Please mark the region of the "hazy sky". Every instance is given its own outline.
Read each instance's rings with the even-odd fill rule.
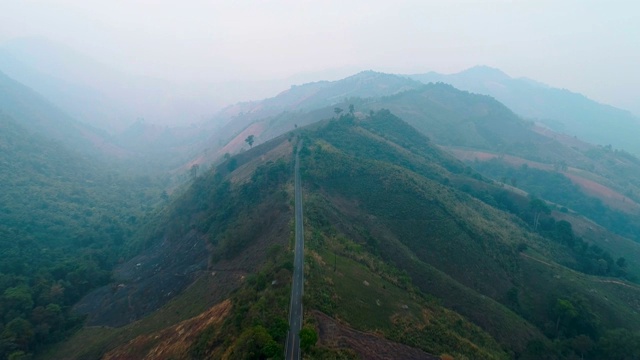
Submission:
[[[496,67],[515,77],[526,76],[554,86],[568,88],[598,100],[640,112],[640,4],[637,0],[617,1],[560,0],[498,1],[404,1],[354,0],[278,1],[116,0],[0,0],[0,42],[23,36],[44,36],[67,45],[114,67],[128,72],[169,79],[214,81],[283,78],[294,74],[332,69],[371,69],[388,72],[412,73],[432,71],[451,73],[479,64]]]

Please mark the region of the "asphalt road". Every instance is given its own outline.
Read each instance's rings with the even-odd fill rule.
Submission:
[[[285,359],[299,360],[301,357],[299,332],[301,331],[303,311],[302,305],[303,285],[303,275],[304,241],[301,181],[299,170],[299,153],[302,143],[300,143],[296,152],[295,161],[294,189],[295,199],[295,237],[294,264],[291,294],[289,318],[289,324],[290,328],[288,333],[285,354]]]

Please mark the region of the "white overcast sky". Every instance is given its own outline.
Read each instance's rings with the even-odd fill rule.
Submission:
[[[583,93],[594,99],[640,112],[640,1],[539,0],[507,1],[459,1],[299,0],[250,1],[246,0],[213,1],[184,0],[0,0],[0,42],[27,36],[42,36],[67,45],[108,65],[128,72],[175,80],[199,80],[216,81],[284,78],[299,73],[342,68],[408,73],[433,71],[452,73],[480,64],[496,67],[515,77],[525,76],[555,86]]]

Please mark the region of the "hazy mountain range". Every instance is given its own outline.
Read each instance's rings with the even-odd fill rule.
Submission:
[[[89,58],[61,45],[39,38],[28,38],[5,43],[0,48],[0,71],[36,91],[76,120],[113,133],[119,133],[135,123],[141,123],[172,127],[213,122],[224,123],[231,113],[247,113],[252,106],[263,108],[260,117],[270,111],[273,116],[280,111],[316,107],[322,102],[339,102],[340,98],[352,96],[367,97],[374,95],[391,94],[401,88],[390,83],[391,88],[367,89],[367,83],[361,83],[362,91],[354,88],[341,92],[341,85],[325,81],[293,87],[271,100],[257,101],[231,106],[216,112],[225,102],[264,97],[288,86],[286,84],[326,74],[307,74],[289,79],[267,82],[211,84],[177,83],[128,75],[101,64],[99,60]],[[529,79],[514,79],[497,69],[480,66],[455,74],[445,75],[432,72],[405,76],[423,83],[444,82],[463,90],[492,96],[506,105],[517,114],[545,125],[554,131],[564,133],[600,145],[608,145],[638,154],[640,149],[634,136],[640,129],[640,119],[629,112],[596,102],[568,90],[553,88]],[[404,89],[417,86],[406,81]],[[399,79],[395,79],[396,85],[403,82]]]
[[[405,76],[366,71],[335,81],[318,81],[295,86],[264,100],[241,102],[216,111],[196,106],[189,115],[179,110],[190,102],[177,101],[171,85],[130,78],[100,67],[97,63],[49,49],[45,58],[30,51],[48,46],[20,44],[2,48],[0,73],[0,176],[5,187],[0,204],[0,295],[0,354],[9,358],[131,359],[178,358],[281,358],[288,327],[288,303],[292,273],[293,151],[300,146],[305,225],[305,331],[318,341],[305,340],[304,357],[317,358],[627,359],[640,351],[640,162],[632,142],[637,119],[627,112],[596,103],[582,96],[480,67],[453,75],[430,74]],[[141,119],[123,126],[138,113],[164,112],[168,120],[203,112],[207,116],[190,125],[165,126]],[[155,103],[176,104],[175,113],[152,108]]]
[[[93,59],[77,53],[73,50],[41,38],[27,38],[3,44],[0,48],[0,70],[9,76],[32,88],[63,109],[71,116],[85,123],[113,132],[120,131],[141,118],[149,122],[162,125],[182,123],[187,124],[198,122],[220,108],[221,104],[210,94],[217,89],[212,89],[210,84],[192,85],[185,85],[162,80],[129,75],[110,68],[102,64],[99,59]]]
[[[341,74],[347,74],[348,69],[296,75],[290,78],[265,81],[242,81],[218,83],[202,82],[177,82],[132,75],[110,68],[98,59],[87,57],[65,46],[43,38],[22,38],[0,45],[0,71],[38,92],[78,120],[113,133],[119,132],[136,122],[143,120],[148,123],[163,126],[188,125],[203,122],[223,106],[243,100],[261,99],[287,88],[292,83],[308,82],[321,77],[337,78]]]
[[[582,95],[566,89],[553,88],[533,80],[524,78],[514,79],[497,69],[483,66],[478,66],[456,74],[446,75],[432,72],[426,74],[412,75],[408,77],[425,83],[434,82],[446,82],[462,90],[492,96],[523,117],[537,121],[555,131],[564,133],[600,145],[611,145],[640,155],[640,146],[634,135],[640,133],[640,118],[627,111],[593,101]]]

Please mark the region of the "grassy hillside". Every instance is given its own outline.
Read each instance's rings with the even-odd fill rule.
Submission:
[[[596,197],[590,196],[583,191],[580,187],[572,182],[570,175],[559,170],[544,170],[532,168],[525,166],[515,167],[497,159],[489,161],[473,163],[473,167],[495,179],[512,179],[521,188],[533,194],[576,211],[592,219],[613,232],[627,237],[636,241],[640,241],[640,224],[637,220],[637,210],[624,211],[607,206],[603,201]],[[629,199],[629,203],[634,202]]]
[[[148,229],[156,232],[148,238],[149,245],[163,238],[165,243],[179,243],[194,231],[207,239],[210,244],[211,263],[198,281],[154,313],[124,327],[98,330],[89,326],[47,355],[74,354],[72,358],[94,358],[106,353],[143,358],[150,355],[143,349],[160,349],[164,333],[179,322],[195,315],[227,297],[231,299],[232,308],[223,321],[194,332],[187,342],[188,351],[177,358],[200,357],[247,358],[249,351],[278,358],[282,353],[286,328],[291,262],[290,251],[292,191],[291,143],[284,137],[231,158],[213,170],[197,177],[188,191],[173,202]],[[366,318],[350,322],[349,328],[384,334],[388,339],[439,354],[464,354],[468,357],[479,355],[483,358],[507,358],[506,353],[487,333],[454,312],[447,310],[412,286],[410,278],[404,275],[400,281],[351,259],[345,253],[340,260],[346,267],[341,271],[350,278],[348,284],[362,283],[361,277],[369,279],[370,288],[383,286],[386,290],[373,292],[386,310],[373,322]],[[350,357],[354,350],[319,345],[306,351],[308,356],[321,358]],[[332,315],[356,313],[350,310],[359,303],[344,302],[334,311],[307,299],[307,311],[320,310]],[[313,258],[331,257],[326,251],[311,242],[308,264],[313,267]],[[324,290],[324,285],[310,272],[307,287],[311,292]],[[186,305],[196,292],[202,297],[178,312],[178,304]],[[378,255],[363,255],[371,261],[384,265]],[[309,312],[307,327],[320,326]],[[217,282],[230,282],[231,286],[224,288],[216,287]],[[355,290],[350,286],[338,288],[338,293]],[[459,164],[447,157],[444,165]],[[364,291],[357,297],[363,299],[372,294]],[[385,265],[388,270],[400,274],[393,266]],[[161,282],[170,281],[171,274],[166,274]],[[215,283],[209,281],[211,274],[215,274]],[[405,332],[414,340],[408,341]],[[125,281],[127,287],[136,286]],[[407,314],[404,307],[412,308]]]
[[[211,151],[202,157],[210,160],[218,159],[226,153],[234,153],[247,146],[244,141],[247,136],[254,135],[258,143],[298,127],[313,123],[330,116],[335,111],[353,112],[357,117],[375,110],[388,109],[439,145],[458,152],[474,153],[481,161],[484,156],[515,157],[526,162],[534,162],[542,168],[565,171],[586,194],[617,210],[622,209],[634,217],[639,213],[640,196],[640,161],[629,153],[614,149],[610,146],[596,146],[573,137],[554,132],[523,119],[491,97],[464,92],[442,83],[414,87],[412,82],[399,87],[402,83],[391,75],[363,73],[357,76],[333,83],[312,84],[293,89],[289,93],[251,105],[251,110],[226,113],[234,119],[228,126],[239,127],[230,133],[230,141],[216,151]],[[327,101],[333,99],[330,105],[319,100],[326,94],[318,89],[305,93],[304,89],[311,89],[315,87],[343,89],[353,96],[373,96],[368,98],[337,98],[329,96]],[[376,91],[362,92],[352,91],[361,81],[377,85],[376,89],[389,88],[390,92]],[[634,230],[622,233],[631,238],[638,237]],[[291,97],[298,99],[301,103],[283,100]],[[279,103],[277,107],[267,106],[272,102]],[[601,224],[608,227],[613,222],[609,221]],[[473,160],[474,155],[466,155],[468,159]],[[600,222],[602,217],[591,219]],[[627,225],[615,226],[621,229]]]
[[[170,333],[175,326],[195,327],[177,352],[182,358],[201,357],[207,354],[243,349],[243,332],[254,328],[254,322],[259,320],[263,327],[272,331],[270,344],[281,353],[287,324],[288,293],[292,261],[285,250],[289,245],[291,214],[291,144],[284,138],[230,159],[216,168],[196,176],[189,188],[171,201],[137,232],[135,237],[140,255],[118,266],[112,283],[94,291],[80,302],[82,309],[89,314],[89,323],[71,338],[42,355],[42,358],[96,359],[105,356],[144,358],[153,346],[169,345],[152,334]],[[226,314],[219,321],[205,322],[200,314],[209,311]],[[224,311],[216,312],[211,308],[225,301]],[[193,246],[198,254],[190,252]],[[198,258],[198,263],[188,262]],[[271,330],[274,323],[280,325]],[[281,335],[283,322],[285,333]],[[234,358],[245,358],[240,354]]]
[[[497,158],[513,165],[534,168],[526,176],[526,171],[517,176],[505,172],[489,174],[496,180],[507,179],[511,181],[511,185],[518,186],[518,178],[525,180],[540,169],[551,174],[544,179],[535,179],[535,189],[527,188],[534,194],[577,211],[613,232],[635,240],[639,236],[635,219],[640,212],[639,197],[640,160],[628,153],[607,147],[596,146],[537,127],[533,123],[522,120],[501,104],[489,97],[462,92],[446,84],[431,84],[422,88],[379,99],[357,101],[357,108],[367,113],[371,109],[388,108],[439,145],[444,145],[458,156],[462,154],[469,161],[479,160],[481,166],[483,160]],[[578,192],[562,192],[569,186],[579,188]],[[562,201],[556,196],[545,196],[554,192],[565,197]],[[557,176],[564,178],[564,186],[558,186]]]
[[[422,83],[398,76],[370,71],[365,71],[337,81],[323,81],[294,86],[273,97],[259,101],[240,103],[228,107],[216,113],[208,123],[214,130],[210,140],[202,146],[207,148],[207,157],[214,161],[220,158],[226,153],[237,153],[241,148],[246,137],[251,134],[255,136],[257,145],[294,129],[295,125],[302,126],[328,117],[332,114],[334,105],[342,102],[346,99],[357,97],[363,98],[385,96],[420,87]],[[241,146],[224,146],[235,143]]]
[[[305,334],[319,336],[318,342],[310,341],[304,350],[307,358],[376,358],[373,342],[384,343],[386,348],[398,349],[395,357],[451,356],[457,359],[506,359],[625,358],[620,349],[634,349],[638,336],[640,287],[613,273],[599,273],[576,265],[583,256],[593,260],[597,269],[609,269],[608,258],[586,239],[578,239],[567,213],[545,211],[546,203],[489,180],[438,148],[431,139],[385,110],[364,115],[349,112],[291,133],[231,157],[212,170],[195,176],[192,185],[149,224],[144,242],[149,249],[156,243],[166,244],[166,256],[183,257],[180,245],[194,238],[206,239],[211,260],[206,268],[190,269],[199,280],[155,312],[123,327],[98,331],[88,327],[51,354],[74,351],[74,358],[93,358],[99,355],[153,358],[153,354],[174,352],[176,358],[281,358],[284,344],[291,268],[292,151],[294,142],[304,138],[301,160],[305,211]],[[174,304],[183,304],[200,288],[202,299],[180,312]],[[180,352],[168,343],[172,331],[190,328],[178,341]],[[203,323],[200,312],[223,314],[219,320]],[[154,282],[172,281],[173,273],[167,272]],[[585,244],[592,252],[579,253],[575,244]],[[135,289],[137,279],[122,284]],[[92,345],[82,351],[81,341]],[[231,305],[218,305],[228,298]],[[204,281],[214,275],[215,282]]]
[[[576,351],[570,345],[583,335],[595,343],[610,330],[621,327],[636,331],[637,304],[629,300],[637,295],[640,289],[634,285],[593,277],[558,265],[573,255],[571,251],[550,236],[539,236],[531,225],[515,216],[469,196],[477,193],[468,188],[494,187],[444,155],[429,145],[428,140],[387,112],[381,112],[360,120],[348,115],[330,122],[308,135],[312,141],[305,143],[303,180],[315,200],[306,209],[313,234],[310,241],[329,239],[317,252],[322,261],[331,265],[331,253],[358,258],[366,264],[366,256],[358,256],[358,252],[365,252],[404,272],[421,292],[441,298],[442,304],[465,316],[490,334],[511,355],[535,358],[542,351],[562,358]],[[579,309],[574,322],[563,321],[556,304],[568,304]],[[347,296],[340,296],[338,287],[334,285],[340,301],[333,300],[330,292],[327,306],[348,319],[349,311],[339,312]],[[373,324],[365,325],[370,329],[380,325]],[[392,139],[404,139],[401,145]],[[332,277],[329,283],[339,281]],[[537,286],[551,283],[555,286]],[[595,348],[589,353],[595,357]]]
[[[553,162],[568,157],[574,150],[566,147],[558,141],[533,131],[533,123],[522,120],[509,109],[494,99],[487,96],[468,93],[440,83],[441,84],[428,84],[421,88],[392,96],[370,101],[365,107],[376,110],[383,108],[388,109],[440,145],[451,145],[469,148],[486,149],[520,156],[534,160]]]
[[[488,152],[500,157],[513,156],[540,164],[545,167],[570,170],[585,187],[602,186],[616,192],[620,199],[626,197],[640,203],[640,161],[628,153],[614,149],[610,146],[596,146],[572,137],[553,132],[522,119],[496,100],[487,96],[468,93],[442,83],[425,85],[387,96],[378,97],[342,99],[334,104],[311,111],[285,106],[280,114],[265,115],[259,105],[251,114],[251,125],[242,125],[243,130],[238,129],[230,142],[216,152],[211,152],[206,156],[213,159],[222,157],[226,152],[235,153],[245,146],[244,140],[249,135],[255,135],[258,143],[291,130],[298,126],[307,125],[329,116],[337,109],[355,109],[355,114],[365,114],[385,108],[399,116],[438,145],[469,152]],[[593,192],[588,195],[597,197],[606,203],[608,194]],[[233,121],[234,126],[239,126],[242,122]]]

